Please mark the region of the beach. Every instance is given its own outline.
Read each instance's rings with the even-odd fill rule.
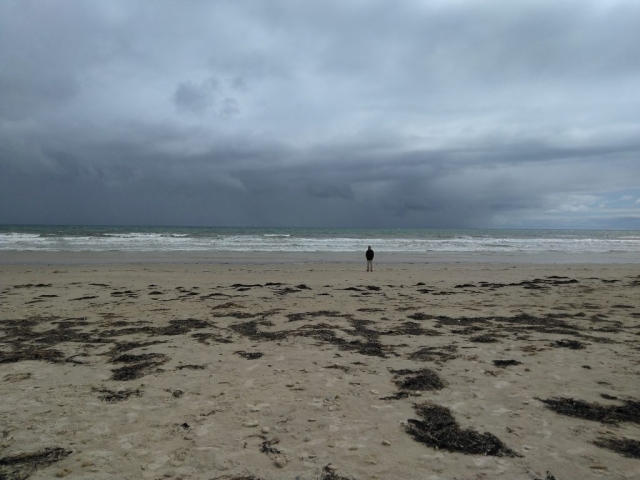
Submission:
[[[318,256],[302,263],[298,257],[233,254],[213,262],[193,255],[187,260],[160,254],[159,258],[95,253],[2,253],[0,268],[0,478],[151,479],[517,479],[639,478],[640,404],[640,270],[637,263],[562,263],[522,262],[505,257],[495,262],[386,258],[367,273],[365,263]]]

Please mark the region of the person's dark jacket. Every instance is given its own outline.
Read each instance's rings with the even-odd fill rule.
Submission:
[[[366,259],[369,260],[373,260],[374,256],[374,251],[372,249],[368,249],[366,252]]]

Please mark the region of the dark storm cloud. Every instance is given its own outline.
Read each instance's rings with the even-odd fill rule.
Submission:
[[[640,4],[634,1],[422,1],[312,2],[276,1],[163,2],[107,1],[7,1],[0,4],[0,223],[91,223],[462,227],[521,226],[640,228],[640,32]]]

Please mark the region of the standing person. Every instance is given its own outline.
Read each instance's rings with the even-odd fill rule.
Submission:
[[[368,250],[366,251],[367,267],[367,271],[373,271],[372,261],[373,261],[374,256],[374,252],[371,247],[372,246],[368,246]]]

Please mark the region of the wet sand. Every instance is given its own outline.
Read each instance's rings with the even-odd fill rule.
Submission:
[[[639,478],[640,469],[640,371],[640,272],[637,265],[616,264],[458,263],[378,263],[370,274],[361,263],[112,263],[41,265],[37,260],[30,265],[0,265],[0,478],[45,478],[322,479],[542,479]]]

